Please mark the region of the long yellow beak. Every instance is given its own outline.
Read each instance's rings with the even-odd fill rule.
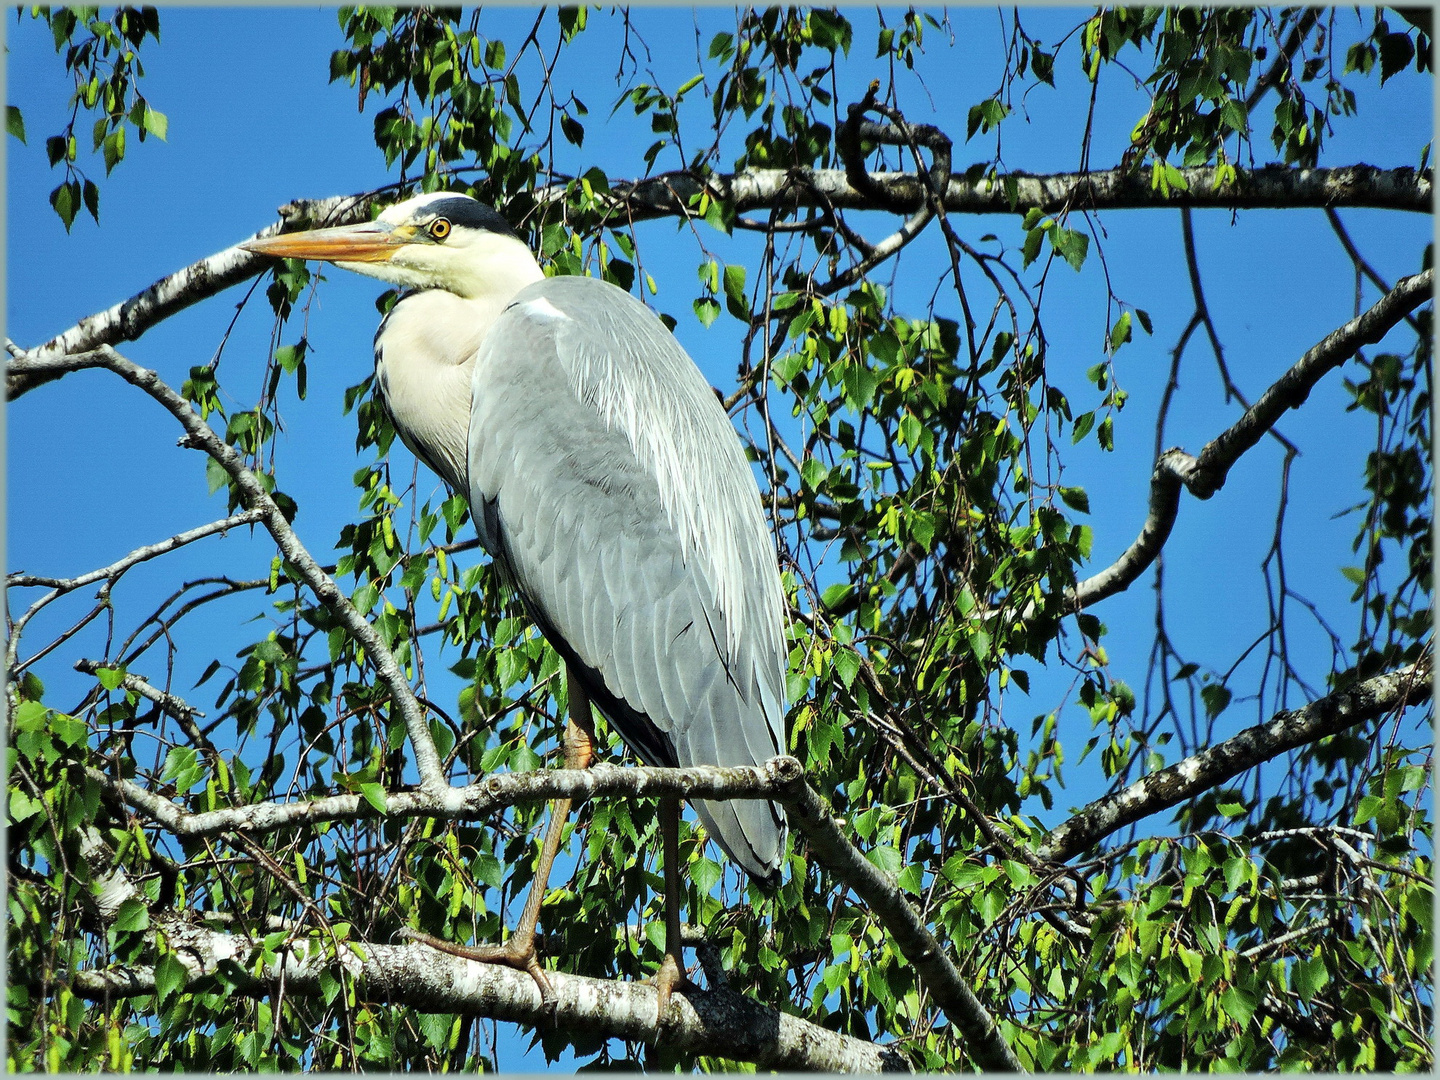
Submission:
[[[376,222],[295,233],[248,241],[240,245],[244,249],[264,256],[321,260],[336,262],[387,262],[409,238],[398,234],[392,226]]]

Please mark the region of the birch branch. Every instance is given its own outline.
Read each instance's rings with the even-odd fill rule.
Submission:
[[[679,769],[599,765],[583,770],[546,770],[496,775],[476,784],[437,791],[403,791],[386,794],[384,817],[480,818],[514,802],[588,798],[592,796],[775,799],[785,803],[792,826],[804,834],[816,859],[874,910],[939,1006],[962,1033],[976,1062],[990,1071],[1020,1071],[1020,1065],[988,1013],[892,878],[866,859],[837,826],[827,803],[806,783],[802,765],[794,758],[777,756],[762,766],[732,767],[701,766]],[[290,804],[264,803],[194,814],[128,780],[114,780],[93,769],[90,774],[137,810],[179,836],[193,838],[233,831],[251,833],[380,815],[378,810],[358,795],[341,795]]]
[[[1034,207],[1052,213],[1066,207],[1094,210],[1180,207],[1237,209],[1369,207],[1431,213],[1432,174],[1408,168],[1385,170],[1363,164],[1325,169],[1299,169],[1276,165],[1256,170],[1238,170],[1235,182],[1217,189],[1214,168],[1181,168],[1187,186],[1164,193],[1151,187],[1147,175],[1117,168],[1095,172],[1040,175],[1017,172],[990,178],[950,177],[941,200],[946,213],[1021,214]],[[780,209],[832,208],[920,213],[929,196],[926,177],[917,172],[868,173],[873,186],[862,192],[852,185],[844,170],[759,170],[705,177],[689,173],[669,173],[639,181],[615,181],[604,212],[635,222],[691,215],[692,200],[704,192],[719,196],[740,212]],[[135,339],[166,317],[263,271],[271,262],[235,245],[161,279],[142,292],[86,319],[24,355],[31,358],[82,352]],[[374,191],[314,200],[297,200],[281,208],[282,221],[257,232],[249,240],[321,225],[341,225],[367,220],[373,203],[390,194]],[[503,210],[517,220],[530,205],[543,213],[564,203],[567,185],[555,182],[521,197]],[[22,375],[13,369],[7,375],[7,395],[10,401],[66,373],[64,369],[44,369]]]
[[[219,463],[234,482],[249,510],[256,511],[284,557],[295,567],[316,597],[336,618],[361,647],[387,689],[406,726],[424,788],[440,790],[449,788],[423,711],[402,670],[377,633],[307,551],[278,506],[235,449],[218,436],[189,403],[150,370],[142,368],[105,345],[86,353],[29,357],[11,362],[12,373],[43,375],[92,368],[105,368],[150,395],[178,420],[187,433],[181,445],[202,450]]]
[[[29,359],[87,352],[106,345],[136,340],[150,328],[179,311],[263,272],[274,260],[245,251],[237,244],[207,257],[157,281],[143,291],[99,313],[88,316],[74,326],[25,354]],[[377,193],[369,192],[317,200],[300,200],[280,208],[281,220],[248,237],[247,241],[290,231],[324,226],[351,224],[367,220]],[[66,373],[62,369],[20,375],[13,369],[7,375],[7,396],[11,400]]]
[[[205,717],[205,713],[187,703],[181,698],[160,689],[142,677],[127,673],[120,678],[119,686],[128,691],[132,691],[158,705],[161,709],[180,720],[186,720]],[[88,659],[79,659],[73,666],[77,670],[87,674],[97,675],[107,666],[96,661]]]
[[[794,758],[778,757],[762,766],[666,768],[601,764],[582,770],[552,769],[496,774],[474,784],[436,790],[414,789],[386,793],[384,815],[360,795],[345,794],[288,803],[266,802],[194,813],[130,780],[117,780],[94,769],[90,776],[108,787],[126,803],[177,836],[187,838],[212,837],[227,833],[263,834],[283,829],[371,818],[403,819],[426,817],[454,820],[478,820],[514,804],[567,799],[579,801],[598,796],[627,798],[784,799],[791,784],[803,777],[803,768]]]
[[[1153,469],[1148,514],[1138,538],[1113,564],[1067,591],[1065,608],[1077,611],[1126,589],[1151,565],[1167,541],[1175,521],[1182,486],[1197,498],[1207,499],[1222,488],[1233,465],[1268,432],[1286,411],[1301,406],[1321,377],[1351,359],[1361,347],[1378,342],[1414,310],[1432,299],[1433,270],[1402,279],[1368,310],[1324,337],[1262,394],[1233,425],[1204,446],[1197,458],[1176,447],[1163,452]]]
[[[335,957],[320,943],[301,939],[263,961],[262,943],[243,936],[190,925],[173,914],[163,922],[163,935],[193,981],[217,973],[222,961],[242,992],[264,997],[282,983],[288,996],[321,996],[321,973],[342,969],[357,982],[357,995],[368,1001],[398,1003],[427,1012],[466,1013],[537,1028],[553,1027],[567,1035],[591,1034],[650,1043],[678,1053],[724,1057],[770,1069],[852,1073],[909,1072],[907,1061],[895,1049],[834,1032],[795,1016],[767,1008],[728,990],[677,992],[664,1029],[657,1031],[658,1007],[655,987],[640,983],[606,981],[547,971],[555,996],[554,1012],[546,1012],[534,979],[525,972],[448,956],[423,946],[355,943]],[[155,993],[154,969],[139,967],[76,972],[71,987],[84,996],[101,999]]]
[[[94,828],[85,827],[79,847],[91,871],[92,885],[81,898],[101,928],[113,920],[126,900],[137,899],[151,907],[151,941],[161,936],[187,972],[187,982],[215,975],[225,963],[227,975],[245,993],[269,996],[280,983],[287,994],[320,997],[325,993],[321,973],[349,975],[365,1000],[403,1004],[424,1011],[473,1014],[528,1026],[647,1042],[682,1053],[723,1057],[774,1069],[858,1073],[910,1071],[906,1060],[897,1050],[822,1028],[803,1019],[765,1007],[730,991],[689,989],[673,997],[666,1024],[659,1031],[656,989],[647,984],[600,980],[547,971],[556,998],[554,1012],[547,1010],[529,973],[449,956],[424,946],[297,939],[267,953],[262,940],[205,927],[183,912],[150,906],[115,860],[115,853]],[[96,1000],[156,993],[153,966],[138,966],[73,972],[71,990]]]
[[[1249,727],[1235,736],[1131,784],[1120,791],[1092,802],[1045,836],[1036,852],[1044,859],[1064,861],[1088,849],[1098,841],[1129,824],[1169,808],[1288,751],[1430,698],[1431,661],[1427,659],[1322,698],[1296,710],[1282,711],[1266,724]]]
[[[1186,187],[1172,186],[1168,194],[1152,186],[1147,172],[1116,168],[1085,173],[1030,174],[1019,171],[989,178],[963,174],[951,177],[942,194],[946,213],[1023,213],[1032,208],[1055,213],[1064,208],[1103,210],[1181,207],[1235,209],[1361,206],[1431,213],[1431,173],[1407,168],[1385,170],[1363,164],[1331,168],[1297,168],[1275,164],[1258,169],[1238,169],[1235,182],[1217,187],[1214,167],[1180,168]],[[693,199],[705,192],[729,202],[737,213],[783,208],[834,208],[915,213],[927,203],[926,179],[916,172],[881,172],[868,174],[874,186],[856,187],[844,169],[756,169],[733,174],[704,176],[676,171],[640,181],[612,181],[608,212],[634,222],[690,214]],[[536,190],[531,197],[542,210],[565,199],[564,185],[553,184]]]

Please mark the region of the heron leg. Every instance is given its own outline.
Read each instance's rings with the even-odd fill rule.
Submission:
[[[683,962],[681,903],[683,894],[680,873],[678,841],[680,810],[680,801],[676,798],[661,798],[659,810],[659,822],[662,839],[662,855],[664,863],[666,932],[665,939],[665,953],[660,968],[655,977],[658,1011],[657,1028],[664,1026],[673,990],[687,983]]]
[[[560,799],[552,801],[550,809],[551,818],[536,870],[519,923],[504,944],[465,946],[447,942],[413,930],[404,931],[405,935],[446,953],[485,963],[499,963],[528,972],[536,982],[545,1006],[554,1007],[554,990],[539,962],[536,946],[536,928],[549,877],[572,805],[572,799]],[[594,730],[589,697],[572,670],[566,667],[570,701],[564,745],[564,766],[568,769],[585,769],[594,757]]]

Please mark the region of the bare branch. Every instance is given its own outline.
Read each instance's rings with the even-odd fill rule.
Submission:
[[[31,358],[86,352],[107,345],[136,340],[151,327],[179,311],[258,274],[273,264],[273,260],[242,250],[236,244],[165,277],[134,296],[84,320],[24,355]],[[279,209],[283,220],[260,231],[246,240],[323,225],[343,225],[367,220],[375,192],[316,200],[298,200]],[[44,371],[24,377],[12,369],[7,375],[7,397],[12,400],[64,373],[60,371]]]
[[[1037,852],[1044,858],[1063,861],[1073,857],[1124,826],[1178,804],[1283,753],[1429,698],[1430,659],[1361,683],[1318,700],[1300,709],[1279,712],[1268,723],[1248,728],[1233,737],[1136,782],[1121,791],[1092,802],[1045,836]]]
[[[224,533],[231,529],[260,521],[264,515],[259,511],[252,509],[173,536],[163,541],[136,549],[109,565],[72,578],[62,579],[13,573],[7,579],[7,587],[48,587],[51,591],[37,599],[13,624],[7,646],[7,668],[13,673],[35,661],[34,656],[23,665],[17,663],[20,637],[25,627],[38,612],[62,595],[99,581],[113,582],[134,566],[216,533]]]
[[[1160,455],[1152,474],[1149,513],[1139,536],[1113,564],[1077,585],[1066,597],[1066,609],[1082,609],[1129,587],[1153,562],[1168,539],[1177,514],[1181,486],[1199,499],[1208,499],[1223,486],[1231,466],[1272,428],[1283,413],[1304,403],[1315,384],[1330,371],[1345,363],[1364,345],[1376,343],[1412,311],[1432,299],[1433,271],[1429,270],[1403,279],[1373,306],[1317,343],[1275,383],[1229,428],[1205,445],[1197,458],[1176,447]]]
[[[378,634],[308,552],[273,499],[236,450],[218,436],[186,400],[159,378],[156,372],[140,367],[106,345],[82,354],[40,356],[12,362],[12,372],[20,375],[56,373],[97,367],[107,369],[150,395],[180,421],[188,434],[181,444],[206,452],[226,470],[249,508],[258,512],[283,556],[296,568],[311,591],[357,641],[389,691],[394,708],[399,711],[409,735],[422,783],[427,789],[448,790],[441,762],[429,731],[426,717],[401,668]]]

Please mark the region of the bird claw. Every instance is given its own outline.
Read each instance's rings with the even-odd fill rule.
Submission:
[[[653,979],[657,992],[657,1021],[656,1026],[657,1036],[674,1019],[670,1016],[673,990],[687,988],[692,985],[686,973],[674,955],[667,953]]]
[[[514,935],[503,945],[483,945],[465,946],[442,940],[407,927],[400,930],[402,936],[415,940],[441,952],[485,964],[498,964],[529,973],[540,992],[542,1013],[552,1020],[557,1012],[558,1001],[551,982],[539,962],[533,935]]]

